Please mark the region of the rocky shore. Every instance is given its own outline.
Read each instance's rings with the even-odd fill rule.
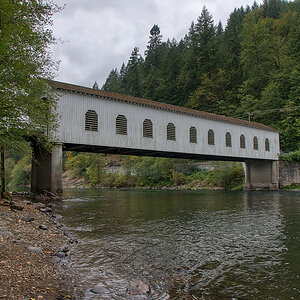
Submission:
[[[53,209],[56,204],[47,201],[49,197],[34,198],[28,195],[13,195],[12,199],[9,194],[6,201],[5,199],[0,200],[0,299],[31,300],[44,299],[48,300],[79,299],[83,299],[83,293],[77,276],[68,265],[68,258],[69,252],[75,240],[68,236],[59,222],[60,216],[53,213]]]

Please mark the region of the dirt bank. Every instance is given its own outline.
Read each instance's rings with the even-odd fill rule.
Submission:
[[[77,283],[77,278],[73,271],[69,268],[67,258],[72,245],[75,241],[66,235],[63,231],[62,226],[58,221],[59,215],[53,215],[51,204],[47,206],[42,203],[34,203],[32,198],[18,195],[13,197],[13,202],[0,200],[0,299],[14,299],[18,300],[25,299],[47,299],[51,300],[58,299],[82,299],[81,287]]]

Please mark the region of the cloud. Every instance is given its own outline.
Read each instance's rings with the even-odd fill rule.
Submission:
[[[133,48],[137,46],[143,54],[149,38],[149,32],[154,24],[159,24],[164,40],[174,38],[179,41],[187,32],[192,21],[196,21],[204,4],[213,16],[217,24],[220,19],[225,24],[228,17],[235,7],[245,6],[249,1],[237,0],[225,1],[217,0],[208,0],[204,1],[194,0],[90,0],[86,1],[78,0],[70,0],[66,2],[61,0],[55,2],[60,5],[66,4],[66,8],[54,17],[54,33],[56,37],[65,41],[53,47],[54,57],[61,62],[57,80],[88,86],[92,86],[95,80],[102,86],[110,71],[114,68],[119,68],[123,62],[127,62]]]

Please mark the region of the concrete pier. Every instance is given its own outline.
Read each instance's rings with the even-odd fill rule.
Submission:
[[[33,155],[31,177],[31,192],[38,194],[42,193],[45,191],[49,191],[54,194],[58,194],[62,192],[62,145],[55,145],[50,153],[44,149],[42,149],[37,145],[33,145]]]
[[[258,190],[265,189],[274,190],[278,190],[279,186],[278,161],[262,160],[246,160],[245,163],[245,179],[244,190]]]

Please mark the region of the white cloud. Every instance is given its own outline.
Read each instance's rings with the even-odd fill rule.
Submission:
[[[214,0],[90,0],[86,1],[80,0],[71,0],[67,1],[57,0],[56,3],[60,5],[66,4],[66,8],[54,17],[54,33],[57,38],[62,39],[64,43],[55,45],[53,49],[55,58],[61,61],[57,80],[91,87],[95,80],[102,86],[109,72],[114,68],[119,68],[123,62],[127,62],[133,48],[137,46],[142,54],[146,47],[149,37],[149,32],[153,24],[158,24],[164,40],[174,38],[180,40],[187,32],[192,21],[196,21],[204,4],[213,16],[216,23],[221,20],[224,26],[230,13],[237,7],[251,5],[247,0],[232,0],[228,1]]]

